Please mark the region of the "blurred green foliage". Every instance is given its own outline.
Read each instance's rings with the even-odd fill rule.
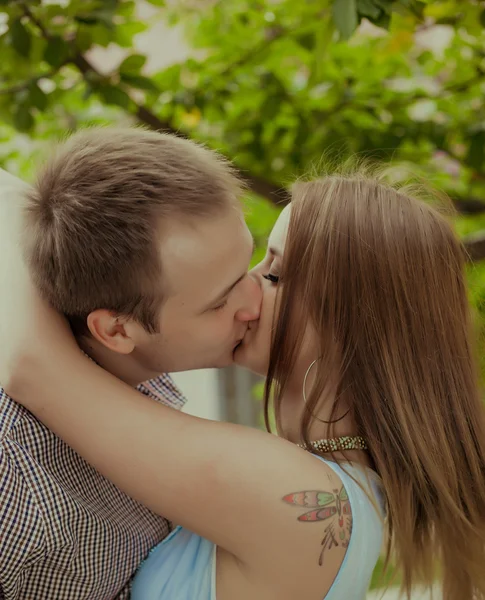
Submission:
[[[86,124],[140,121],[152,127],[176,131],[203,142],[231,157],[247,177],[253,192],[248,199],[248,220],[258,244],[256,259],[262,255],[266,237],[278,211],[256,192],[277,200],[275,191],[307,171],[317,173],[323,152],[329,157],[352,155],[404,161],[450,195],[462,211],[475,213],[456,217],[457,230],[463,236],[485,229],[485,212],[480,213],[485,189],[485,8],[482,0],[322,0],[297,3],[292,0],[151,0],[153,18],[141,20],[133,0],[0,0],[0,165],[27,178],[51,140]],[[147,56],[135,47],[139,36],[159,19],[182,28],[192,53],[189,59],[156,72],[146,70]],[[485,270],[478,262],[469,272],[470,296],[477,310],[477,321],[482,332],[485,309]],[[101,47],[118,48],[125,53],[117,66],[105,74],[93,65],[91,50]]]
[[[233,158],[244,171],[280,186],[312,168],[317,170],[322,152],[338,154],[356,153],[377,158],[397,157],[419,166],[436,183],[457,197],[482,196],[485,154],[484,105],[484,66],[483,3],[478,1],[342,0],[296,3],[290,0],[261,0],[149,2],[159,8],[154,17],[183,26],[195,57],[148,75],[144,69],[147,56],[132,50],[134,41],[150,24],[137,19],[136,3],[128,0],[58,0],[22,2],[2,0],[3,32],[0,36],[0,116],[4,141],[13,138],[13,128],[39,141],[90,122],[108,122],[136,114],[140,104],[150,110],[162,123],[210,144]],[[95,46],[117,46],[127,50],[127,56],[110,74],[102,75],[80,61]],[[4,144],[2,163],[20,162],[25,149]],[[389,28],[388,32],[366,22],[358,33],[347,39],[363,16]]]

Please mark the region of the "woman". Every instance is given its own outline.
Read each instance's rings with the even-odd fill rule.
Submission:
[[[385,490],[389,548],[403,572],[403,585],[408,594],[414,582],[441,579],[446,600],[469,600],[485,596],[485,476],[485,426],[472,355],[462,247],[438,212],[403,189],[395,190],[375,177],[351,173],[295,185],[291,207],[284,210],[271,235],[266,259],[253,271],[264,289],[260,322],[253,322],[235,357],[237,363],[267,375],[266,416],[269,421],[269,399],[273,398],[279,437],[234,425],[204,421],[153,403],[96,366],[80,353],[64,322],[34,298],[26,308],[21,331],[0,331],[1,375],[7,391],[25,405],[108,478],[143,504],[181,525],[146,559],[134,581],[132,599],[228,600],[251,599],[363,600],[382,543]],[[7,274],[6,283],[20,307],[22,283]]]

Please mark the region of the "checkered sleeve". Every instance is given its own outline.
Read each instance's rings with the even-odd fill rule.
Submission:
[[[9,455],[8,447],[1,443],[0,448],[0,532],[0,599],[9,600],[23,600],[30,596],[26,596],[24,586],[26,578],[33,565],[45,556],[45,547],[44,524],[40,513],[30,490],[23,477]]]

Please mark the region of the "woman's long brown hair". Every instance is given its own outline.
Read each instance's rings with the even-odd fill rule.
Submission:
[[[297,183],[293,189],[292,210],[279,291],[280,310],[275,327],[265,398],[265,412],[268,426],[271,398],[278,424],[281,402],[302,343],[305,322],[309,320],[319,335],[319,360],[315,366],[317,374],[301,425],[301,441],[309,443],[309,428],[321,402],[333,401],[333,415],[340,415],[339,402],[344,397],[349,402],[358,433],[367,439],[372,461],[383,482],[387,498],[389,541],[387,552],[401,569],[403,590],[409,595],[415,582],[430,584],[441,579],[445,600],[468,600],[485,597],[485,429],[484,410],[477,382],[464,271],[465,252],[447,220],[428,203],[416,197],[413,189],[391,187],[378,175],[353,173],[335,174],[314,181]]]

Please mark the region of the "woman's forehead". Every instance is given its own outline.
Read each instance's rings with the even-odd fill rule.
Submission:
[[[287,205],[283,210],[278,218],[268,239],[268,247],[276,254],[282,255],[284,251],[290,218],[291,212],[291,205]]]

